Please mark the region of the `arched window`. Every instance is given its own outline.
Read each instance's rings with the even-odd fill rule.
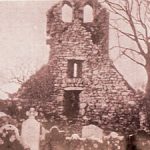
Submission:
[[[93,9],[90,5],[86,5],[84,8],[84,12],[83,19],[84,23],[91,22],[93,22]]]
[[[62,8],[62,20],[65,22],[72,22],[73,16],[73,12],[72,7],[68,6],[70,5],[64,4]]]

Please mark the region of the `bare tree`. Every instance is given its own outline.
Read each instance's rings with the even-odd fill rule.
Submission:
[[[31,75],[35,74],[35,72],[39,69],[38,60],[35,64],[35,61],[33,64],[32,60],[25,61],[21,61],[21,59],[18,64],[15,64],[15,66],[6,69],[8,74],[7,80],[9,83],[13,83],[21,85],[29,79]]]
[[[1,77],[1,81],[2,81],[0,85],[0,92],[6,94],[10,99],[14,99],[12,98],[15,97],[15,93],[17,89],[23,85],[32,75],[36,73],[36,72],[40,67],[38,60],[34,62],[30,59],[27,60],[29,61],[21,61],[21,59],[20,58],[17,64],[16,62],[14,66],[13,67],[13,63],[11,67],[7,67],[7,69],[5,66],[5,71],[4,73],[2,72],[3,73]]]
[[[11,69],[9,70],[10,74],[10,78],[9,82],[11,82],[22,85],[27,79],[29,79],[30,76],[34,73],[35,69],[31,68],[32,67],[28,64],[23,64],[21,65],[20,65],[16,67],[13,69]]]
[[[150,31],[149,33],[150,27],[150,1],[148,0],[114,0],[116,1],[110,0],[104,0],[107,5],[110,11],[112,15],[113,13],[115,17],[110,22],[110,27],[116,31],[117,31],[118,38],[126,38],[126,40],[118,40],[118,44],[110,48],[113,49],[118,48],[121,52],[120,56],[123,55],[125,56],[134,62],[138,65],[144,67],[147,74],[147,78],[148,78],[146,86],[145,95],[146,98],[150,99]],[[131,41],[134,45],[130,46],[128,42],[129,41]]]
[[[110,11],[113,18],[110,22],[110,26],[117,34],[117,41],[118,43],[110,48],[110,49],[114,50],[115,49],[119,49],[120,53],[119,57],[124,56],[126,57],[138,65],[144,68],[147,74],[147,81],[145,91],[145,97],[142,102],[140,110],[141,109],[145,111],[147,118],[146,125],[149,129],[150,127],[150,118],[149,120],[150,112],[150,31],[149,33],[150,27],[150,1],[148,0],[114,0],[116,1],[110,0],[104,0],[108,7]]]

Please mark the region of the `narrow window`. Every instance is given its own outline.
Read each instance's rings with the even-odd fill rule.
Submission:
[[[73,68],[74,69],[73,72],[73,77],[78,77],[78,65],[75,61]]]
[[[65,91],[64,96],[64,113],[68,118],[73,119],[71,118],[76,118],[78,116],[79,112],[79,95],[81,91],[76,90],[74,91]]]
[[[82,76],[82,62],[84,61],[78,60],[68,60],[68,77],[71,78],[81,78]]]
[[[85,17],[83,19],[84,23],[93,22],[93,9],[90,5],[86,5],[84,8],[84,13],[83,17]]]
[[[68,6],[70,5],[64,4],[64,6],[62,8],[62,21],[67,22],[72,22],[73,16],[73,12],[72,7]]]

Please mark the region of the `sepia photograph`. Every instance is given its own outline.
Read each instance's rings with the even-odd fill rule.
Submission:
[[[0,0],[0,150],[150,150],[150,30],[150,0],[17,0]]]

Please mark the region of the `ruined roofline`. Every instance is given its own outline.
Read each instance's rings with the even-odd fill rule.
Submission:
[[[102,3],[97,0],[61,0],[55,3],[48,9],[46,14],[48,15],[49,12],[53,11],[54,8],[59,6],[60,8],[65,4],[69,5],[70,7],[74,8],[75,4],[80,2],[80,6],[83,7],[86,5],[90,5],[92,8],[96,9],[96,7],[98,7],[104,10],[109,14],[109,12],[108,12],[106,7],[101,4]]]
[[[58,2],[53,5],[63,4],[61,5],[65,4],[69,4],[68,5],[72,6],[77,3],[80,3],[81,6],[83,6],[87,4],[92,5],[90,6],[99,4],[101,3],[97,0],[59,0]]]
[[[120,76],[121,76],[125,83],[125,84],[129,89],[130,90],[131,90],[135,93],[133,94],[137,94],[136,90],[130,85],[124,77],[119,71],[115,65],[114,64],[112,60],[110,61],[112,61],[111,66],[111,67],[115,69]],[[110,58],[109,57],[109,59],[110,59]]]

